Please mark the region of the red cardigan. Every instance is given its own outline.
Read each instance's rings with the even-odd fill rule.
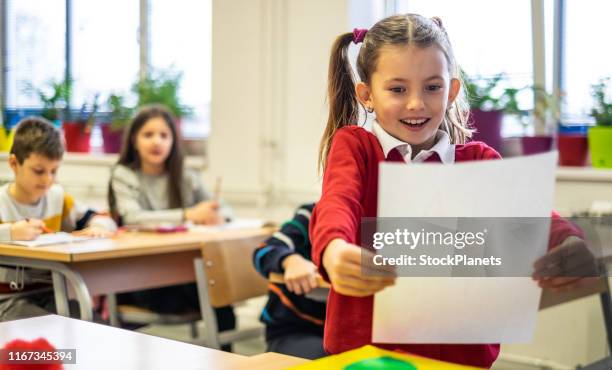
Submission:
[[[384,153],[375,135],[358,126],[348,126],[342,128],[335,133],[328,157],[324,175],[322,195],[313,212],[310,226],[313,260],[326,280],[330,280],[322,265],[322,256],[327,245],[334,239],[339,238],[356,245],[360,244],[360,225],[362,217],[377,217],[378,163],[385,160]],[[328,299],[327,314],[325,326],[324,347],[327,352],[333,354],[342,352],[372,343],[372,326],[373,296],[365,297],[353,297],[339,294],[332,288]],[[480,367],[490,367],[498,356],[500,344],[473,344],[465,345],[443,344],[375,344],[383,348],[408,352],[445,361]],[[485,160],[502,158],[495,150],[480,142],[471,142],[466,145],[455,145],[455,161]],[[569,235],[576,235],[575,229],[560,220],[557,215],[553,215],[550,245],[557,245]],[[441,161],[435,153],[427,161]]]

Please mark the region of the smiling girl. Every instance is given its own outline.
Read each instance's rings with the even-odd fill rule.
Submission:
[[[467,142],[472,132],[468,127],[468,106],[464,97],[460,71],[447,34],[439,18],[430,19],[416,14],[394,15],[379,21],[369,30],[357,30],[339,36],[334,43],[330,60],[328,89],[329,115],[319,154],[319,163],[324,169],[322,195],[313,212],[310,225],[312,257],[320,272],[332,285],[328,300],[323,348],[329,353],[338,353],[372,343],[372,319],[374,294],[395,283],[395,272],[386,266],[364,265],[361,261],[372,261],[373,251],[361,247],[360,226],[362,217],[377,217],[378,171],[380,161],[390,161],[403,163],[434,162],[449,164],[464,161],[498,159],[500,154],[482,142]],[[446,361],[489,368],[499,354],[499,344],[425,344],[377,343],[382,347],[393,350],[405,351]],[[566,245],[574,230],[560,223],[558,217],[553,215],[551,243],[555,247]],[[355,82],[348,58],[348,48],[351,43],[362,44],[356,62],[360,82]],[[358,126],[359,106],[376,115],[371,132]],[[545,282],[538,277],[540,286],[560,286],[550,284],[567,284],[569,280],[552,280]],[[406,197],[418,196],[418,183],[406,191]]]

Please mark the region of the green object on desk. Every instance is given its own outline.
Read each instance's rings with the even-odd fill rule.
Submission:
[[[386,356],[381,357],[362,360],[354,363],[345,367],[344,370],[418,370],[416,366],[407,361],[401,360],[392,357]]]

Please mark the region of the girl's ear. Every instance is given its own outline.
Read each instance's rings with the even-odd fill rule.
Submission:
[[[363,82],[359,82],[359,83],[355,85],[355,90],[357,98],[361,104],[369,110],[373,108],[371,98],[371,89],[367,84]]]
[[[448,101],[447,105],[450,106],[455,100],[460,90],[461,84],[459,80],[453,77],[450,81],[449,92],[448,97]]]

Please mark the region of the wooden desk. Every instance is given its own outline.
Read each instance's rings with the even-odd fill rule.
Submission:
[[[145,233],[124,233],[110,239],[92,240],[78,243],[32,248],[0,244],[0,264],[46,269],[52,271],[54,289],[58,313],[68,317],[67,297],[69,293],[78,300],[82,319],[92,320],[91,295],[116,293],[192,282],[196,281],[194,269],[194,259],[202,257],[202,249],[209,242],[240,240],[259,236],[264,237],[272,233],[272,229],[262,228],[254,229],[235,229],[169,234]],[[68,282],[70,290],[65,289]]]
[[[252,356],[245,360],[243,360],[244,368],[250,370],[280,370],[295,366],[301,365],[311,361],[310,360],[281,354],[272,352],[268,352],[258,355]]]
[[[0,323],[0,347],[12,339],[32,340],[44,336],[56,349],[76,349],[76,365],[65,365],[65,369],[102,370],[117,369],[134,370],[138,369],[159,370],[177,369],[186,370],[225,370],[246,368],[244,364],[248,357],[139,333],[55,315],[39,317]]]

